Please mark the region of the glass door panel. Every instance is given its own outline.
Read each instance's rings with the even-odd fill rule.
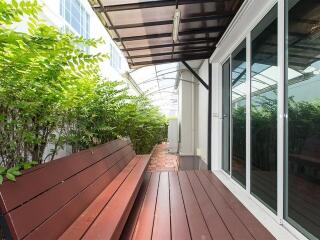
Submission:
[[[311,239],[320,239],[320,56],[320,2],[312,0],[288,0],[288,43],[287,47],[288,59],[287,77],[288,133],[288,140],[287,153],[288,158],[286,171],[287,175],[286,184],[286,206],[285,216],[288,221],[308,237]]]
[[[251,71],[251,162],[251,192],[268,207],[276,213],[277,207],[277,92],[278,78],[277,55],[277,7],[275,6],[259,23],[252,31],[251,56],[252,56]]]
[[[238,47],[232,54],[231,63],[232,67],[231,72],[232,70],[232,89],[231,96],[232,102],[231,106],[232,112],[232,117],[231,121],[232,127],[232,152],[231,150],[232,158],[232,166],[231,170],[232,174],[232,177],[245,187],[246,181],[246,41],[243,41]]]

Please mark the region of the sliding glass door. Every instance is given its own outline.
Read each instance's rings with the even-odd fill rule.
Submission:
[[[245,188],[250,187],[251,194],[259,201],[281,218],[284,213],[284,219],[303,234],[310,239],[320,239],[320,1],[312,0],[286,0],[285,8],[287,12],[285,34],[281,25],[279,35],[285,43],[284,50],[282,42],[278,47],[278,5],[274,6],[250,32],[246,38],[252,40],[246,44],[245,40],[239,44],[222,67],[222,97],[223,103],[222,112],[223,116],[222,125],[223,132],[222,147],[222,169],[229,174]],[[281,1],[279,13],[284,12],[284,2]],[[278,48],[282,48],[279,53],[281,64],[278,64]],[[285,63],[285,76],[278,74],[283,72],[283,63]],[[250,79],[250,90],[246,85],[246,79]],[[246,143],[250,140],[250,145],[246,154]],[[279,193],[283,186],[285,191]],[[250,122],[245,119],[250,116]],[[281,170],[284,162],[284,172]],[[278,163],[281,168],[277,171]],[[247,51],[251,59],[247,55]]]
[[[251,193],[273,211],[277,212],[277,97],[278,76],[277,57],[277,5],[269,11],[269,12],[258,24],[251,33],[251,124]]]
[[[320,239],[320,2],[312,0],[288,0],[288,44],[286,49],[288,54],[287,82],[288,128],[287,148],[286,181],[285,217],[290,223],[311,239]]]
[[[232,115],[231,121],[232,131],[231,135],[232,139],[232,149],[231,153],[232,159],[231,174],[233,178],[239,182],[242,186],[246,186],[246,41],[243,41],[232,54],[231,59],[231,64],[232,66],[231,71],[232,75],[231,94],[231,111]]]
[[[222,69],[222,97],[223,101],[222,112],[222,119],[223,117],[222,124],[222,168],[225,172],[230,173],[230,61],[229,59],[223,64]]]

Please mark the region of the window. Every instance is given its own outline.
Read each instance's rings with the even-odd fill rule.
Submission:
[[[222,75],[223,107],[223,132],[222,136],[223,140],[223,146],[222,144],[223,149],[222,164],[222,169],[228,173],[230,173],[230,116],[229,118],[230,112],[230,59],[229,59],[223,64],[222,69]]]
[[[232,119],[231,117],[232,135],[232,169],[231,167],[232,177],[234,178],[244,186],[245,186],[246,182],[246,41],[243,41],[238,47],[232,54],[231,61],[232,68],[231,69],[232,73],[231,100]]]
[[[110,45],[110,64],[115,70],[120,71],[121,69],[121,57],[119,52],[111,43]]]
[[[251,180],[251,193],[259,199],[268,207],[275,212],[277,211],[277,91],[278,79],[277,56],[277,7],[275,6],[260,22],[251,33],[251,71],[250,75],[251,81]]]
[[[320,26],[320,5],[318,1],[308,0],[288,0],[288,41],[286,49],[288,55],[287,80],[286,84],[287,96],[288,126],[286,176],[286,181],[285,218],[299,230],[311,239],[320,239],[320,123]]]
[[[74,30],[76,32],[80,35],[87,39],[90,37],[90,28],[89,30],[90,23],[90,19],[89,15],[85,10],[81,3],[77,0],[61,0],[60,3],[60,14]]]

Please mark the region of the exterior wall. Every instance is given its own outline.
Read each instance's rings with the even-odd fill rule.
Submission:
[[[100,45],[96,48],[90,48],[89,52],[93,54],[98,53],[108,53],[110,58],[111,45],[113,46],[121,58],[121,69],[118,70],[112,67],[109,59],[104,62],[100,64],[101,71],[101,75],[108,80],[114,81],[122,79],[122,74],[129,69],[127,62],[122,53],[115,43],[113,41],[104,27],[90,6],[87,0],[79,0],[85,10],[89,14],[90,20],[90,38],[102,38],[105,43]],[[42,6],[42,11],[39,16],[49,24],[55,26],[59,29],[63,29],[66,25],[76,34],[78,34],[67,22],[60,14],[60,0],[39,0],[39,2]],[[25,32],[27,31],[27,25],[25,20],[13,27],[17,30]]]
[[[171,153],[177,153],[178,151],[178,134],[179,136],[178,127],[178,123],[177,119],[171,119],[169,120],[168,129],[168,142],[169,146],[168,147],[168,151]]]
[[[179,83],[179,132],[180,130],[179,152],[180,156],[193,156],[195,153],[195,123],[194,112],[195,110],[194,83],[192,83],[193,79],[192,74],[188,71],[183,71],[181,74],[181,79]]]
[[[198,105],[197,103],[198,111],[197,117],[198,122],[197,123],[198,131],[196,137],[197,139],[196,152],[200,159],[206,163],[207,163],[207,147],[208,125],[208,91],[202,84],[198,84]],[[208,60],[204,60],[199,70],[199,75],[208,85]]]
[[[268,12],[274,5],[277,1],[280,12],[284,1],[268,0],[246,0],[240,10],[223,36],[218,44],[216,49],[210,59],[212,66],[212,87],[213,91],[212,108],[212,163],[212,168],[215,173],[220,179],[230,190],[277,239],[308,239],[283,219],[283,167],[283,159],[278,157],[278,186],[278,213],[272,212],[250,193],[250,186],[247,181],[247,188],[245,189],[241,186],[221,169],[222,149],[222,121],[223,123],[222,108],[223,104],[222,97],[222,65],[225,61],[235,49],[245,38],[249,38],[250,32],[257,24]],[[247,173],[247,179],[250,178],[250,156],[250,134],[248,134],[248,127],[250,123],[250,118],[248,118],[249,111],[247,111],[247,138],[246,142],[247,148]],[[280,25],[278,38],[281,41],[284,36],[281,32],[281,27]],[[280,13],[278,17],[279,24],[283,23]],[[247,95],[247,110],[250,99],[250,95]],[[247,83],[251,75],[247,73]],[[283,144],[279,140],[279,145]],[[283,127],[279,131],[283,131]],[[281,61],[279,54],[279,61]],[[281,104],[279,99],[279,106]]]

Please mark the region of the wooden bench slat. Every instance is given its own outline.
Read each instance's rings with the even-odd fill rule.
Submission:
[[[6,182],[0,186],[1,207],[2,213],[8,212],[53,187],[57,184],[65,180],[74,175],[98,161],[93,159],[92,154],[90,150],[85,150],[57,160],[52,161],[45,166],[29,173],[30,174],[23,175],[17,178],[16,182]],[[110,154],[128,144],[122,141],[117,141],[118,144],[111,142],[108,146],[110,145]]]
[[[178,172],[179,179],[183,197],[186,209],[186,212],[192,239],[212,239],[209,232],[199,206],[195,197],[191,186],[187,176],[185,172]]]
[[[128,139],[124,140],[120,140],[118,139],[113,141],[105,143],[106,144],[99,145],[90,149],[92,153],[94,160],[98,161],[113,153],[115,148],[116,150],[120,145],[120,148],[125,146],[127,145],[131,146],[131,141]]]
[[[132,206],[133,202],[141,184],[142,180],[141,176],[142,176],[148,164],[149,160],[149,156],[143,156],[138,162],[136,166],[115,194],[108,204],[97,218],[83,237],[83,239],[119,239],[122,230],[125,222],[130,210],[130,205]]]
[[[131,159],[132,148],[127,146],[119,152],[119,151],[109,157],[105,158],[81,172],[68,179],[63,183],[59,184],[18,208],[8,213],[8,216],[14,224],[13,227],[19,239],[26,236],[29,232],[37,227],[66,204],[80,192],[95,181],[102,175],[106,173],[111,167],[119,161],[124,161],[124,165],[127,161]],[[126,154],[126,158],[120,158],[122,154]],[[38,209],[35,213],[34,209]]]
[[[219,215],[206,193],[198,178],[195,174],[194,171],[187,171],[187,175],[189,179],[195,195],[196,197],[208,227],[210,232],[214,239],[225,240],[232,240],[232,238],[227,228],[224,224]]]
[[[176,172],[169,172],[170,192],[170,196],[171,218],[171,229],[172,239],[176,239],[191,240],[190,231],[188,224],[187,216],[186,216],[184,203],[182,197],[178,176]]]
[[[150,182],[151,174],[150,172],[146,172],[139,192],[134,204],[127,221],[124,229],[121,235],[120,239],[123,240],[131,240],[133,237],[134,233],[139,217],[141,210],[146,194],[148,187]]]
[[[169,177],[167,172],[162,172],[160,175],[157,200],[154,220],[154,224],[152,238],[153,240],[157,240],[170,239],[171,234],[170,217],[170,212],[169,191]]]
[[[227,227],[233,238],[241,240],[252,240],[254,239],[250,233],[243,224],[238,217],[229,206],[225,200],[224,200],[220,194],[217,194],[218,191],[215,187],[203,173],[204,172],[199,172],[199,178],[201,183],[205,189],[210,199]]]
[[[139,157],[135,157],[119,174],[112,182],[90,205],[74,222],[59,238],[60,240],[65,239],[65,240],[74,239],[79,239],[83,236],[90,226],[92,222],[96,219],[103,209],[108,203],[115,193],[116,191],[126,179],[129,174],[133,169],[138,162]]]
[[[246,226],[249,231],[254,235],[252,236],[259,236],[259,238],[267,240],[273,240],[275,239],[269,231],[251,214],[239,200],[235,198],[233,194],[229,191],[212,172],[207,171],[205,173],[211,182],[217,189],[224,198],[225,200],[239,217]],[[198,170],[196,173],[198,176],[200,173]]]
[[[153,172],[151,176],[150,181],[144,201],[143,205],[141,209],[139,217],[139,221],[137,222],[133,237],[132,239],[143,240],[150,240],[152,236],[153,223],[155,208],[156,201],[159,181],[159,176],[160,176],[159,172]]]
[[[81,192],[74,198],[70,201],[62,208],[48,219],[44,223],[29,234],[25,238],[26,240],[35,239],[39,239],[45,235],[48,239],[57,239],[77,218],[88,206],[105,188],[108,184],[112,183],[114,179],[124,167],[127,164],[123,161],[118,161],[120,162],[115,165],[107,172],[98,179],[92,184],[88,186],[85,190]]]

